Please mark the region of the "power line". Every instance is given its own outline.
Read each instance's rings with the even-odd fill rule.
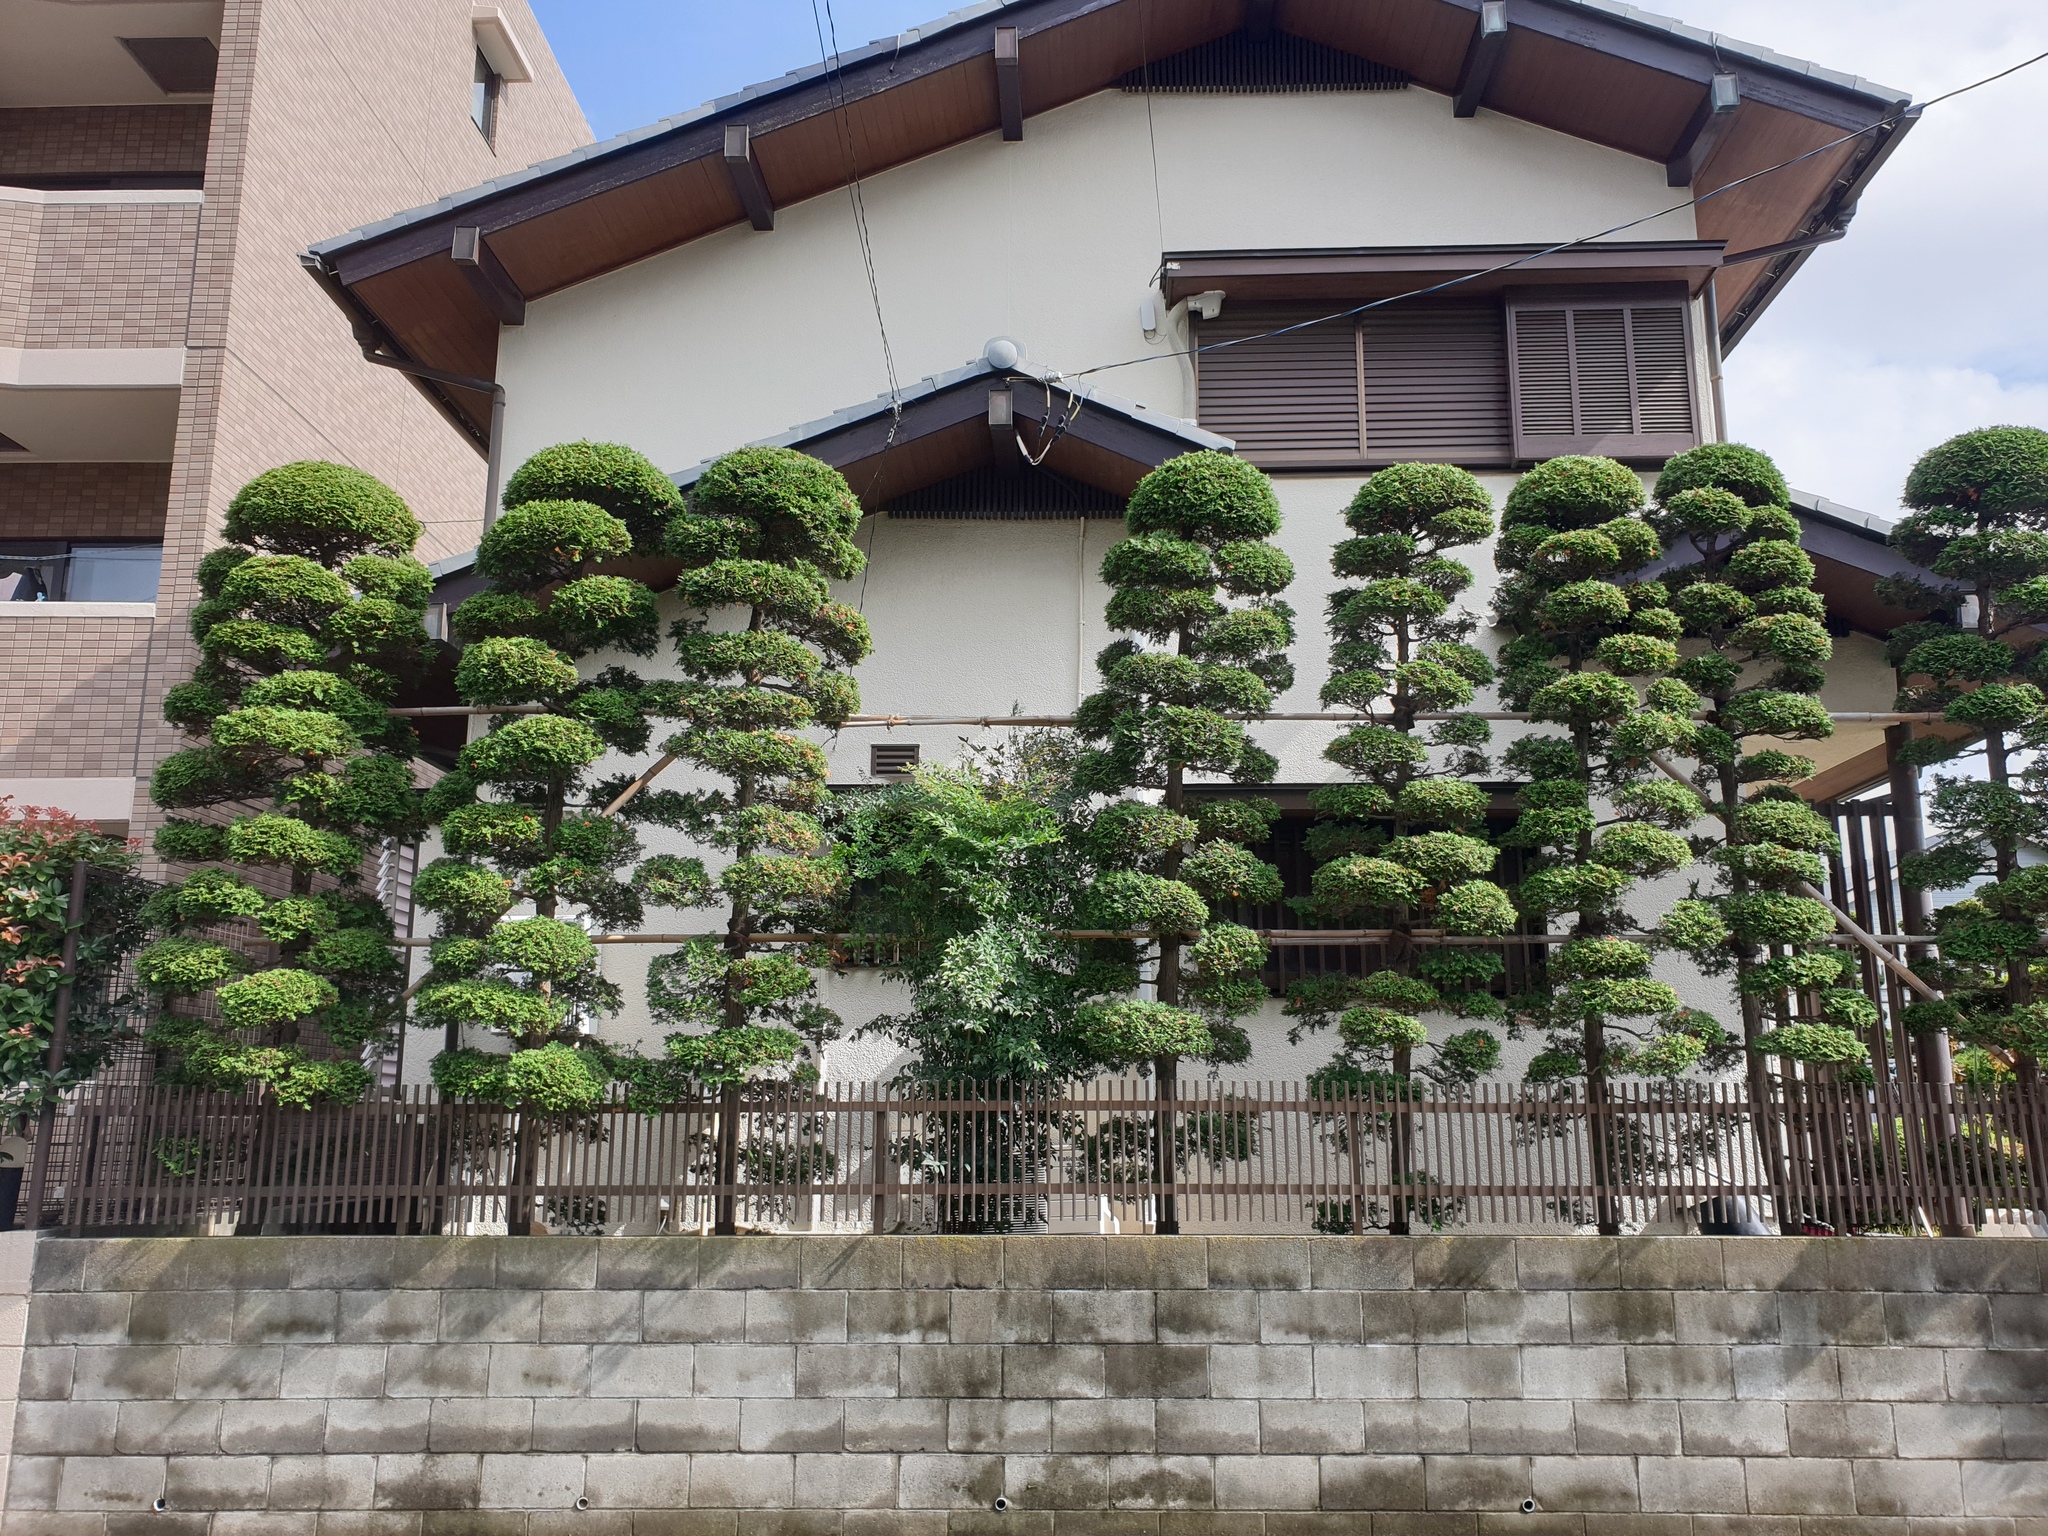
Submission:
[[[1865,126],[1779,163],[1751,172],[1711,191],[1684,200],[1653,213],[1590,234],[1554,244],[1503,263],[1414,290],[1361,304],[1341,311],[1266,331],[1166,352],[1157,352],[1051,376],[1059,382],[1151,362],[1164,357],[1190,357],[1270,338],[1359,315],[1408,300],[1425,297],[1515,269],[1556,254],[1596,242],[1697,206],[1738,188],[1916,116],[1928,109],[1995,82],[2048,59],[2046,51],[1917,105],[1909,105]]]
[[[885,321],[861,185],[858,159],[845,95],[843,72],[830,0],[824,0],[824,14],[820,17],[819,0],[811,0],[823,65],[833,84],[836,118],[849,170],[848,188],[858,242],[880,336],[893,415],[900,421],[901,403],[899,383]],[[830,43],[828,52],[826,33],[829,25]]]

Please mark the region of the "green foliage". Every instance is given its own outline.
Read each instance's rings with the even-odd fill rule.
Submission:
[[[1134,1066],[1161,1058],[1209,1056],[1215,1044],[1209,1028],[1199,1014],[1161,1002],[1121,998],[1117,1001],[1085,1005],[1079,1016],[1080,1035],[1091,1056],[1111,1067]]]
[[[730,906],[723,943],[695,943],[654,961],[649,972],[649,1005],[658,1019],[683,1031],[668,1038],[668,1059],[708,1083],[806,1071],[801,1059],[837,1030],[839,1020],[819,1002],[808,952],[764,949],[756,936],[826,927],[846,889],[845,860],[827,845],[819,817],[829,811],[823,752],[793,733],[811,725],[834,725],[858,708],[858,690],[843,670],[869,653],[865,621],[830,598],[829,581],[857,575],[865,562],[852,539],[863,513],[845,478],[817,459],[787,449],[747,448],[722,456],[700,475],[685,511],[668,524],[667,549],[688,564],[677,593],[694,612],[673,630],[686,685],[674,709],[686,727],[664,743],[665,750],[728,786],[694,794],[682,823],[695,839],[730,856],[715,884]],[[661,865],[649,877],[664,880],[678,871]]]
[[[245,485],[230,502],[222,533],[231,545],[304,557],[333,570],[358,554],[408,557],[423,530],[416,518],[390,488],[360,470],[332,463],[298,462],[267,471]],[[223,559],[206,572],[209,578],[234,564],[235,550],[215,552]]]
[[[1782,487],[1749,450],[1717,445],[1673,463],[1658,483],[1658,506],[1645,512],[1641,480],[1609,459],[1569,458],[1550,461],[1524,477],[1508,500],[1506,521],[1520,548],[1504,546],[1495,617],[1517,634],[1502,653],[1502,699],[1565,732],[1525,737],[1506,754],[1507,765],[1527,775],[1520,816],[1503,841],[1534,855],[1514,898],[1522,911],[1554,927],[1568,921],[1574,941],[1554,952],[1530,991],[1507,1002],[1511,1027],[1546,1040],[1529,1074],[1541,1083],[1618,1071],[1672,1077],[1707,1059],[1712,1049],[1666,985],[1647,978],[1648,952],[1617,935],[1633,926],[1625,908],[1635,881],[1683,869],[1694,856],[1685,836],[1702,810],[1700,796],[1664,778],[1654,758],[1706,751],[1694,720],[1704,676],[1676,643],[1706,618],[1722,623],[1751,619],[1755,606],[1733,586],[1667,577],[1631,580],[1673,540],[1741,538],[1757,522],[1756,506],[1782,499]],[[1602,822],[1601,800],[1612,806],[1618,820]],[[1740,487],[1722,481],[1739,470],[1747,477]],[[1683,929],[1692,912],[1673,914]]]
[[[0,1113],[32,1117],[86,1079],[104,1062],[122,1026],[121,1007],[127,1001],[116,982],[124,962],[142,942],[144,886],[133,875],[134,858],[121,839],[104,836],[93,826],[59,810],[18,805],[0,796]],[[53,1069],[49,1060],[74,863],[86,864],[87,881],[65,1057]]]
[[[1322,690],[1323,703],[1360,710],[1370,721],[1338,735],[1324,754],[1360,782],[1317,789],[1308,849],[1317,862],[1304,912],[1320,922],[1408,928],[1427,925],[1471,936],[1506,933],[1517,921],[1511,897],[1488,879],[1498,858],[1493,846],[1471,832],[1486,814],[1487,795],[1473,780],[1486,772],[1490,726],[1476,715],[1457,715],[1418,733],[1417,713],[1460,710],[1495,676],[1492,662],[1468,642],[1477,620],[1452,603],[1473,584],[1473,572],[1446,552],[1484,541],[1494,530],[1493,502],[1475,476],[1449,465],[1407,464],[1379,471],[1358,490],[1345,515],[1354,536],[1335,546],[1332,570],[1363,583],[1331,594],[1332,674]],[[1294,1036],[1336,1025],[1337,1052],[1317,1078],[1331,1083],[1418,1072],[1450,1088],[1471,1082],[1475,1063],[1497,1061],[1499,1044],[1484,1030],[1470,1031],[1418,1067],[1411,1056],[1429,1041],[1419,1012],[1490,1012],[1485,986],[1499,968],[1498,958],[1467,951],[1428,951],[1440,989],[1403,968],[1356,980],[1333,975],[1293,988],[1286,1011],[1297,1020]],[[1606,530],[1592,529],[1519,547],[1517,556],[1575,576],[1615,570],[1622,556]]]
[[[152,798],[166,809],[255,803],[221,820],[170,819],[156,836],[157,853],[171,864],[225,863],[269,869],[287,893],[274,898],[223,868],[199,868],[149,901],[145,917],[164,937],[151,947],[147,982],[165,1010],[152,1028],[168,1080],[273,1094],[285,1105],[345,1102],[366,1088],[370,1077],[358,1063],[317,1060],[308,1048],[320,1035],[343,1050],[390,1048],[399,1017],[402,976],[386,914],[354,891],[367,849],[378,840],[415,838],[426,821],[411,775],[411,727],[387,714],[385,702],[421,661],[428,647],[421,620],[432,582],[410,551],[421,527],[397,496],[369,476],[340,465],[300,463],[259,475],[230,503],[225,532],[233,543],[201,561],[200,670],[166,698],[166,718],[202,743],[166,759],[152,779]],[[262,970],[231,940],[201,943],[188,935],[193,927],[240,923],[277,946]],[[211,992],[217,1023],[199,1010]]]
[[[1936,835],[1922,854],[1902,862],[1901,877],[1910,887],[1951,890],[1985,874],[1993,878],[1976,899],[1943,910],[1941,980],[1956,1009],[1944,1026],[1971,1045],[2039,1057],[2039,1048],[2010,1033],[2010,1021],[2032,1006],[2035,960],[2043,951],[2044,913],[2027,896],[2020,849],[2048,828],[2048,776],[2038,751],[2048,740],[2040,683],[2048,680],[2048,655],[2037,624],[2048,615],[2048,431],[2004,425],[1964,433],[1923,453],[1907,480],[1904,501],[1914,511],[1893,530],[1895,547],[1938,580],[1891,583],[1885,598],[1931,612],[1929,620],[1894,631],[1886,655],[1899,668],[1901,710],[1938,710],[1983,738],[1985,780],[1938,778],[1929,811]],[[1908,743],[1900,758],[1924,767],[1969,749],[1932,737]],[[1975,609],[1973,625],[1963,628],[1966,598]],[[2014,747],[2029,749],[2029,759],[2014,760]]]
[[[1281,523],[1277,500],[1264,474],[1231,454],[1197,452],[1170,461],[1144,477],[1128,501],[1128,537],[1111,548],[1100,569],[1112,592],[1105,619],[1126,634],[1097,657],[1103,687],[1077,711],[1076,735],[1090,746],[1074,766],[1073,791],[1114,796],[1139,788],[1164,790],[1163,808],[1115,803],[1093,816],[1086,837],[1097,863],[1086,907],[1105,926],[1157,934],[1159,1014],[1121,1013],[1122,1004],[1088,1004],[1087,1049],[1104,1062],[1138,1061],[1133,1042],[1156,1041],[1163,1059],[1188,1053],[1229,1060],[1242,1049],[1243,1033],[1227,1021],[1257,1008],[1262,992],[1254,979],[1263,960],[1210,942],[1212,905],[1255,906],[1279,899],[1279,874],[1244,845],[1262,841],[1278,808],[1258,799],[1204,798],[1191,825],[1184,791],[1189,774],[1205,774],[1247,785],[1270,781],[1278,762],[1253,742],[1238,716],[1264,713],[1293,677],[1283,649],[1293,640],[1293,611],[1277,596],[1293,578],[1292,563],[1268,540]],[[1164,1021],[1185,1015],[1194,1028],[1167,1027]]]
[[[454,673],[458,695],[474,706],[539,705],[540,712],[490,716],[490,729],[463,746],[458,767],[431,795],[428,808],[442,821],[445,856],[418,872],[414,901],[437,917],[441,934],[415,1008],[421,1020],[453,1029],[458,1048],[435,1058],[433,1077],[445,1094],[523,1109],[545,1121],[572,1118],[599,1102],[614,1082],[631,1082],[652,1065],[628,1053],[596,1048],[587,1031],[620,1004],[619,988],[603,976],[590,934],[639,925],[643,890],[630,869],[642,851],[631,825],[596,815],[620,786],[595,781],[593,772],[608,750],[639,750],[648,738],[647,714],[675,710],[678,694],[617,668],[586,678],[576,659],[601,646],[643,652],[651,646],[655,595],[638,582],[591,569],[652,546],[682,503],[669,482],[643,456],[617,445],[582,442],[542,449],[507,481],[504,513],[483,536],[477,566],[493,587],[466,600],[451,620],[456,634],[470,641]],[[508,1044],[508,1056],[481,1051],[475,1043],[494,1036]],[[527,902],[534,915],[510,915]]]
[[[508,511],[535,502],[576,501],[597,506],[624,524],[635,546],[648,549],[659,547],[667,522],[683,510],[683,499],[672,483],[642,455],[621,445],[580,441],[560,444],[538,451],[516,470],[506,484],[502,503]]]

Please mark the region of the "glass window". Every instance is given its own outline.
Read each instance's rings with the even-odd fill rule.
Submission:
[[[473,121],[488,142],[494,143],[498,103],[502,87],[502,80],[479,49],[475,54],[471,113]]]
[[[77,602],[153,602],[157,598],[163,547],[158,542],[113,545],[73,545],[65,600]]]
[[[0,541],[0,601],[91,602],[153,602],[157,596],[162,556],[161,542]]]
[[[59,541],[8,541],[0,544],[0,601],[56,601],[62,598],[66,566],[66,545]]]

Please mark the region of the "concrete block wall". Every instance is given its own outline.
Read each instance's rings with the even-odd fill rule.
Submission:
[[[2048,1313],[2041,1241],[1385,1238],[795,1238],[416,1238],[42,1240],[36,1252],[6,1506],[9,1536],[105,1536],[134,1531],[656,1536],[757,1533],[1140,1533],[1680,1536],[2048,1536]]]

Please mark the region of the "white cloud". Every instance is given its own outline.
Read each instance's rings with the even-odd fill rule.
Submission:
[[[1857,356],[1844,347],[1755,337],[1728,361],[1726,386],[1732,436],[1772,453],[1792,484],[1868,512],[1897,515],[1900,490],[1915,458],[1928,447],[1955,434],[1985,425],[2013,423],[2048,426],[2048,383],[2008,383],[1984,370],[1935,362],[1882,361]]]
[[[2048,228],[2048,71],[2048,62],[1928,111],[1876,179],[1845,242],[1817,251],[1726,363],[1726,386],[1732,433],[1778,455],[1793,483],[1865,510],[1892,513],[1907,470],[1920,452],[1956,432],[2006,421],[2048,426],[2048,304],[2040,279]],[[2029,0],[1685,0],[1674,8],[1689,22],[1871,78],[1924,101],[2048,48],[2048,8]]]

